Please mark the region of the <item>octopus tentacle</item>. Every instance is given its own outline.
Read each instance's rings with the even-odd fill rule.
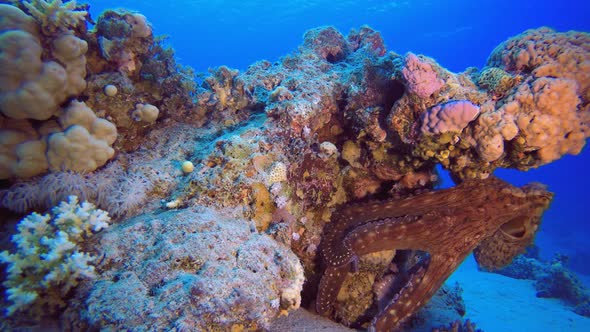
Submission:
[[[316,311],[321,315],[327,316],[330,312],[348,272],[350,268],[350,264],[346,264],[341,266],[328,266],[325,271],[320,282],[316,303]]]
[[[370,203],[347,207],[335,213],[331,223],[326,227],[322,241],[322,255],[326,268],[319,286],[316,309],[320,314],[329,315],[352,264],[360,256],[384,250],[421,250],[429,253],[430,265],[418,264],[399,275],[398,283],[390,289],[380,289],[378,293],[393,297],[385,305],[373,302],[377,312],[370,327],[377,331],[397,329],[404,320],[425,304],[471,251],[480,244],[477,254],[481,261],[490,265],[507,263],[527,244],[531,242],[538,227],[541,216],[551,201],[552,194],[539,185],[530,185],[518,188],[493,177],[485,180],[467,181],[453,188],[423,194],[404,199]],[[377,295],[375,301],[384,301]]]
[[[421,266],[409,276],[411,277],[401,290],[396,294],[394,296],[383,310],[377,315],[376,315],[371,323],[369,330],[382,331],[388,328],[396,328],[407,318],[412,314],[415,306],[419,305],[419,303],[408,302],[410,298],[417,288],[422,286],[421,280],[426,275],[427,267]]]

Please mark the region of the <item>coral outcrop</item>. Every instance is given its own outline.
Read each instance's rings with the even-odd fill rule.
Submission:
[[[24,119],[45,120],[56,114],[61,103],[69,97],[78,95],[85,89],[86,61],[85,54],[88,48],[87,42],[63,26],[59,34],[52,34],[48,37],[40,34],[37,22],[45,17],[39,11],[37,21],[19,9],[10,5],[0,4],[0,11],[3,17],[0,23],[0,47],[2,51],[1,63],[5,70],[0,77],[0,109],[4,116],[14,119]],[[54,26],[60,26],[59,18]],[[43,0],[34,3],[45,3]]]
[[[496,102],[495,110],[481,116],[475,129],[476,133],[475,138],[479,145],[487,141],[497,140],[498,145],[479,150],[483,159],[492,162],[496,161],[510,149],[516,150],[521,158],[510,160],[510,166],[525,169],[542,165],[558,159],[565,154],[578,154],[584,145],[589,132],[588,126],[590,77],[590,63],[588,54],[590,50],[590,38],[588,34],[575,32],[559,33],[547,28],[534,29],[512,38],[498,46],[492,53],[486,66],[502,69],[511,74],[517,76],[518,83],[501,99]],[[502,79],[506,80],[504,73],[500,78],[491,81],[500,81],[494,86],[502,85]],[[490,88],[490,82],[485,84]]]
[[[439,78],[436,70],[434,70],[432,65],[428,63],[428,60],[420,58],[412,53],[410,53],[405,56],[405,63],[402,71],[402,75],[405,82],[405,85],[409,92],[419,98],[424,99],[428,98],[444,86],[444,81]]]
[[[253,224],[232,216],[233,212],[229,210],[222,212],[201,208],[190,208],[157,214],[145,214],[134,218],[121,225],[114,225],[97,239],[98,256],[103,257],[97,267],[101,272],[99,276],[81,286],[79,307],[73,307],[72,312],[80,311],[70,323],[73,329],[103,328],[124,329],[143,331],[173,328],[190,331],[220,330],[249,330],[266,328],[272,318],[277,317],[279,312],[298,308],[301,300],[300,294],[304,279],[303,269],[296,256],[287,248],[274,241],[267,235],[256,233]]]
[[[106,120],[100,119],[95,122],[87,121],[83,124],[71,119],[72,108],[80,108],[73,102],[68,109],[61,110],[61,105],[69,98],[79,95],[86,87],[86,55],[88,43],[77,36],[72,29],[86,18],[87,12],[73,10],[75,1],[62,6],[61,1],[49,3],[43,1],[23,2],[34,19],[16,7],[0,4],[3,19],[0,23],[2,56],[2,67],[7,69],[0,77],[0,110],[4,116],[0,124],[0,134],[5,138],[1,144],[2,161],[0,165],[0,178],[4,179],[16,177],[26,178],[45,173],[48,169],[57,170],[94,171],[115,154],[111,147],[117,136],[115,126]],[[74,152],[71,148],[74,144],[81,146],[85,153]],[[33,120],[46,120],[42,126],[33,125]],[[105,140],[100,139],[103,134],[109,137]],[[94,111],[87,109],[94,118]],[[55,123],[55,118],[59,118],[59,125]],[[96,125],[93,129],[87,125]],[[43,34],[39,33],[40,26]]]
[[[0,48],[2,52],[0,62],[5,69],[0,75],[0,134],[3,138],[0,147],[0,179],[25,179],[48,172],[69,171],[85,173],[94,171],[115,156],[115,150],[135,150],[139,143],[129,139],[151,130],[160,113],[166,113],[170,109],[179,112],[192,107],[191,91],[194,87],[189,71],[179,69],[173,59],[172,51],[162,48],[161,42],[154,39],[149,24],[143,15],[126,11],[109,11],[99,17],[95,31],[87,31],[88,12],[74,2],[34,0],[22,2],[19,7],[0,3]],[[85,101],[85,107],[99,119],[95,128],[65,126],[62,120],[72,108],[81,108],[73,98]],[[63,144],[70,146],[79,144],[84,153],[63,150]],[[105,94],[97,93],[108,85],[121,93]],[[143,111],[134,111],[135,104],[152,105]],[[109,139],[102,139],[97,132],[105,133]]]

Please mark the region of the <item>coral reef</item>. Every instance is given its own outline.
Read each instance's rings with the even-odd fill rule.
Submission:
[[[590,81],[587,72],[590,37],[585,33],[559,33],[547,28],[541,28],[523,33],[498,46],[491,55],[485,68],[480,72],[466,72],[457,75],[445,72],[446,86],[439,93],[438,99],[433,103],[430,98],[412,112],[423,112],[424,106],[433,107],[449,100],[467,100],[481,108],[481,114],[464,129],[453,135],[442,134],[433,139],[422,130],[422,135],[406,125],[415,123],[415,116],[403,108],[417,104],[410,100],[397,101],[402,108],[395,111],[399,114],[391,114],[392,123],[404,142],[418,144],[414,153],[425,159],[437,158],[458,179],[485,177],[498,167],[511,167],[524,170],[551,162],[566,154],[576,154],[580,152],[588,135],[588,86]]]
[[[492,53],[488,61],[488,67],[496,67],[518,76],[519,83],[503,98],[497,101],[495,110],[481,116],[474,137],[479,144],[490,139],[492,134],[501,135],[503,139],[497,138],[498,142],[515,140],[515,147],[503,144],[478,150],[483,158],[490,162],[497,161],[507,148],[513,148],[522,156],[534,157],[513,159],[510,166],[526,169],[548,163],[558,159],[565,154],[576,154],[580,152],[588,135],[588,106],[590,82],[588,55],[590,48],[590,36],[585,33],[570,32],[566,33],[558,33],[548,28],[534,29],[512,38],[498,46]]]
[[[0,59],[3,68],[7,69],[0,76],[0,134],[3,138],[0,144],[0,179],[21,179],[55,171],[91,172],[102,166],[115,155],[115,151],[134,150],[138,147],[137,140],[129,139],[151,130],[156,119],[171,109],[176,113],[192,107],[192,95],[194,87],[189,71],[178,68],[173,59],[173,51],[162,48],[160,40],[155,40],[145,17],[136,13],[108,11],[99,18],[95,31],[86,31],[87,12],[76,5],[75,1],[63,3],[57,0],[51,2],[39,1],[21,2],[21,8],[0,3],[1,20],[0,49],[4,50]],[[98,122],[86,121],[91,128],[75,121],[65,124],[63,120],[73,108],[81,108],[80,104],[71,98],[84,99],[85,117],[99,118]],[[152,105],[139,111],[134,110],[135,104]],[[98,93],[98,89],[107,91],[111,93]],[[121,31],[116,32],[113,26],[118,26]],[[81,146],[75,146],[74,141],[79,141]],[[108,135],[106,140],[100,135]],[[124,55],[127,60],[122,63]]]
[[[0,47],[3,51],[0,59],[3,68],[10,69],[1,74],[0,87],[0,109],[5,116],[14,119],[24,119],[45,120],[57,113],[60,104],[69,97],[78,95],[85,89],[86,61],[85,55],[88,47],[87,42],[77,37],[69,30],[52,37],[46,37],[39,34],[36,21],[16,7],[0,4],[0,11],[3,18],[0,22],[1,35],[0,40]]]
[[[101,14],[96,24],[96,41],[99,47],[101,57],[107,61],[110,65],[115,66],[118,71],[135,76],[142,67],[142,60],[137,58],[143,54],[148,53],[150,46],[153,42],[152,30],[144,15],[123,10],[108,10]]]
[[[124,232],[132,225],[151,222],[167,229],[157,218],[188,215],[206,206],[219,224],[227,222],[219,211],[234,210],[233,227],[220,226],[219,237],[246,226],[270,248],[288,246],[301,262],[307,281],[302,300],[308,305],[320,277],[318,253],[325,225],[333,225],[335,207],[360,199],[401,198],[430,191],[437,183],[436,164],[448,169],[458,183],[468,180],[485,180],[497,167],[528,169],[580,151],[588,134],[588,35],[580,32],[560,33],[544,28],[528,31],[497,47],[482,71],[473,68],[454,74],[424,55],[388,53],[380,34],[366,25],[344,36],[333,27],[321,27],[307,32],[299,49],[275,62],[259,61],[241,72],[222,65],[196,80],[191,70],[177,65],[172,49],[164,47],[164,38],[155,36],[146,16],[123,9],[104,11],[92,30],[87,29],[87,7],[70,2],[40,0],[0,6],[0,50],[16,49],[20,52],[1,52],[0,64],[11,71],[0,75],[0,176],[4,181],[0,194],[0,207],[23,213],[48,209],[73,194],[108,212],[118,225],[94,244],[104,253],[104,244],[116,237],[133,251]],[[112,266],[101,265],[107,275],[118,276],[86,284],[69,303],[73,307],[87,302],[92,313],[85,311],[76,323],[123,328],[116,324],[155,324],[162,329],[199,329],[193,315],[201,314],[222,329],[235,328],[262,328],[280,309],[290,310],[274,292],[269,302],[257,302],[267,290],[243,299],[255,308],[252,313],[232,312],[227,303],[215,302],[208,307],[190,301],[183,285],[199,279],[200,274],[184,274],[163,257],[155,271],[168,271],[179,277],[157,288],[140,261],[128,259],[128,266],[111,260]],[[537,221],[527,218],[503,225],[479,252],[479,261],[490,266],[501,265],[533,236]],[[126,291],[127,287],[138,287],[133,302],[150,312],[166,312],[148,319],[138,311],[117,312],[115,305],[104,311],[103,303],[122,303],[110,291]],[[258,268],[256,282],[268,278],[267,286],[285,278]],[[160,259],[154,243],[150,253],[135,253],[147,261]],[[183,319],[174,320],[165,305],[183,312]],[[384,254],[369,267],[383,266],[389,257]],[[168,302],[167,291],[184,300],[175,304]],[[157,302],[144,301],[153,291],[160,294]],[[202,247],[197,254],[209,257],[209,249]],[[236,275],[219,275],[218,284]],[[407,257],[417,259],[424,253],[410,252]],[[296,262],[287,249],[282,249],[290,262]],[[249,271],[239,283],[253,280]],[[214,289],[201,290],[212,299]],[[242,297],[235,294],[231,298],[239,304]],[[35,93],[23,94],[22,86]]]
[[[23,2],[23,6],[27,8],[31,15],[40,23],[43,34],[50,36],[55,35],[59,35],[72,29],[85,22],[89,12],[77,8],[76,1],[68,1],[64,3],[60,0],[54,0],[50,2],[43,0],[27,0]]]
[[[438,74],[428,62],[426,59],[422,59],[412,53],[410,53],[405,56],[405,63],[402,71],[402,75],[409,93],[410,93],[422,99],[428,98],[443,87],[444,81],[438,78]]]
[[[58,125],[52,117],[63,119],[65,111],[60,110],[60,105],[70,97],[77,96],[86,88],[86,54],[88,47],[87,42],[75,35],[69,28],[73,23],[67,18],[71,11],[68,5],[61,7],[61,1],[55,1],[49,4],[44,1],[35,1],[31,3],[25,2],[26,7],[33,11],[35,19],[13,6],[0,4],[0,10],[2,14],[0,43],[2,68],[6,68],[0,77],[0,110],[3,115],[0,119],[1,150],[0,178],[5,179],[15,177],[26,178],[46,172],[48,168],[55,169],[68,169],[71,165],[61,161],[73,151],[63,145],[71,145],[62,138],[60,143],[49,138],[50,134],[61,131],[63,136],[81,138],[86,140],[85,148],[91,153],[96,150],[99,157],[89,164],[86,155],[78,155],[82,167],[74,166],[74,170],[93,171],[113,155],[112,150],[105,154],[104,150],[111,147],[98,147],[88,133],[92,128],[82,129],[77,121],[70,121],[67,127],[63,122]],[[52,15],[47,24],[52,33],[48,36],[39,34],[37,22],[45,15]],[[101,126],[95,131],[103,131],[105,127],[113,127],[105,120],[99,120]],[[113,143],[116,134],[109,133],[108,146]],[[34,120],[46,120],[41,127],[35,124]],[[80,15],[71,14],[76,17],[84,17],[86,13]],[[32,10],[40,5],[42,10]],[[56,154],[61,156],[56,159]]]
[[[122,9],[105,11],[98,17],[94,30],[84,35],[89,44],[89,74],[87,78],[88,86],[84,93],[88,105],[116,124],[120,136],[115,145],[117,150],[123,152],[134,152],[141,144],[141,137],[145,137],[149,132],[162,126],[170,117],[180,122],[189,122],[197,117],[194,121],[202,124],[204,122],[196,112],[194,97],[196,86],[191,68],[183,68],[175,62],[173,49],[164,47],[165,38],[153,36],[150,24],[143,15]],[[116,87],[117,93],[113,95],[102,93],[108,85]],[[142,111],[138,111],[137,105],[152,105]]]

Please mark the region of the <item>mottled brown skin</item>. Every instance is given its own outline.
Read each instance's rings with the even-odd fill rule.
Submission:
[[[354,267],[359,256],[384,250],[399,249],[421,250],[429,253],[429,263],[417,270],[406,284],[374,318],[369,328],[378,331],[389,331],[399,329],[402,322],[414,313],[431,298],[448,277],[477,245],[486,239],[493,244],[503,225],[510,225],[502,235],[512,236],[512,242],[503,240],[500,247],[515,246],[522,249],[532,240],[542,214],[552,200],[552,194],[538,185],[529,185],[519,188],[493,177],[484,180],[468,181],[453,188],[431,192],[404,199],[356,205],[345,208],[337,213],[325,230],[322,245],[322,255],[326,268],[320,283],[315,309],[322,315],[329,315],[336,301],[336,297],[347,274]],[[479,255],[488,258],[498,255],[510,255],[511,257],[497,257],[494,262],[508,262],[520,250],[498,250],[488,253],[483,249]]]

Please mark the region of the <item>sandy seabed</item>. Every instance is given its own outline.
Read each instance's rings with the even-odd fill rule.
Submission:
[[[497,274],[478,271],[475,261],[471,255],[449,279],[449,283],[459,282],[464,291],[463,296],[467,311],[465,316],[475,322],[478,327],[487,332],[501,331],[506,332],[526,331],[530,332],[543,331],[590,331],[590,319],[579,315],[572,311],[558,299],[537,298],[533,280],[522,280],[514,279]]]
[[[559,300],[555,299],[538,298],[532,280],[519,280],[493,273],[482,272],[478,270],[474,259],[471,255],[447,281],[451,285],[458,282],[463,289],[463,297],[467,311],[465,318],[469,319],[485,332],[551,332],[555,331],[580,332],[590,331],[590,319],[576,314]],[[355,331],[301,309],[274,322],[270,329],[271,332],[306,331],[340,332]],[[412,331],[425,331],[423,327]],[[586,279],[586,284],[590,283],[590,278]]]

